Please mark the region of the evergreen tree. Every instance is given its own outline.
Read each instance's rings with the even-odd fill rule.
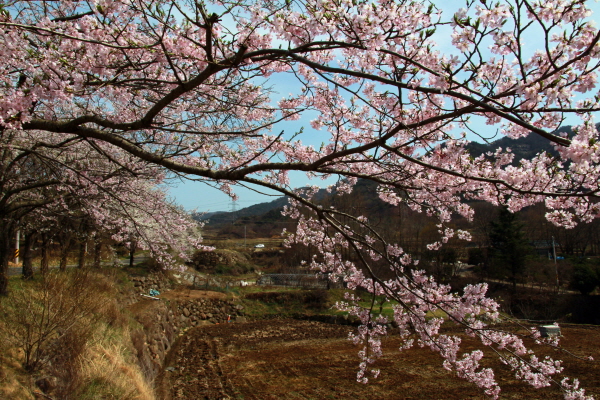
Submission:
[[[525,271],[526,267],[526,257],[530,249],[523,232],[523,224],[519,222],[517,214],[511,212],[505,207],[500,209],[497,220],[491,222],[491,230],[489,236],[492,249],[491,254],[492,261],[491,266],[493,275],[500,276],[508,276],[513,286],[513,291],[516,291],[516,287],[517,281],[521,278]]]
[[[600,283],[600,271],[598,267],[582,260],[574,266],[571,282],[571,287],[584,295],[590,294]]]

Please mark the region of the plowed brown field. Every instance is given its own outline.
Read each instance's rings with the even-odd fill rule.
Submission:
[[[440,357],[427,349],[418,348],[398,353],[399,338],[392,334],[384,340],[385,356],[374,365],[381,370],[381,376],[367,385],[356,383],[357,357],[358,348],[347,340],[348,332],[355,328],[309,321],[287,320],[269,320],[242,324],[235,323],[195,328],[191,330],[176,343],[166,360],[165,369],[157,380],[158,398],[167,400],[186,399],[254,399],[258,400],[297,399],[485,399],[481,392],[471,384],[458,378],[452,373],[442,369]],[[562,327],[563,345],[577,354],[590,355],[600,360],[600,327]],[[578,377],[589,394],[600,395],[600,365],[596,362],[583,361],[545,349],[539,354],[549,354],[565,360],[565,376]],[[557,387],[536,390],[514,380],[509,371],[499,373],[502,399],[558,399],[563,397]],[[502,369],[501,364],[492,357],[486,363]],[[464,337],[464,349],[472,349],[473,342]]]

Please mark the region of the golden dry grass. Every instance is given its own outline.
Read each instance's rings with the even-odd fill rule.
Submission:
[[[133,400],[155,400],[152,387],[145,379],[142,372],[132,358],[129,351],[123,344],[117,343],[115,339],[121,339],[127,335],[120,334],[112,340],[102,340],[87,348],[80,365],[79,379],[81,380],[81,387],[79,395],[80,400],[101,398],[106,399]]]
[[[115,276],[88,271],[82,279],[75,279],[76,271],[69,271],[66,275],[59,272],[50,274],[49,281],[19,282],[13,281],[11,294],[0,302],[0,399],[35,399],[33,392],[40,392],[33,382],[40,376],[53,376],[58,378],[59,386],[54,388],[48,394],[53,398],[76,399],[155,400],[152,385],[146,381],[142,372],[136,361],[128,329],[132,322],[120,307],[116,299],[119,295]],[[30,348],[30,342],[39,344],[41,362],[33,369],[26,370],[26,360],[24,349]],[[19,325],[41,327],[26,335]],[[56,315],[47,325],[41,322],[40,315]],[[33,312],[39,309],[46,313]],[[41,329],[47,326],[54,328]]]

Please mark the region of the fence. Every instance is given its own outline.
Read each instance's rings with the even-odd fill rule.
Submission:
[[[330,281],[326,276],[311,274],[266,274],[261,276],[257,281],[256,284],[262,286],[274,286],[295,287],[299,287],[307,289],[327,289],[341,287],[342,284]]]

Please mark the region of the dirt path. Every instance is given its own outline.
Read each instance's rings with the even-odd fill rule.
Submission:
[[[385,356],[376,363],[375,367],[381,369],[381,376],[367,385],[356,383],[358,349],[347,340],[348,332],[354,328],[310,321],[272,320],[242,324],[226,324],[196,328],[180,339],[167,358],[164,371],[157,380],[158,398],[168,400],[191,399],[250,399],[259,400],[292,399],[387,399],[486,399],[475,387],[442,368],[440,357],[425,349],[415,348],[400,354],[396,351],[400,343],[397,337],[392,335],[384,340]],[[514,380],[507,370],[499,374],[503,399],[560,399],[563,395],[555,388],[536,390]],[[600,339],[600,328],[563,328],[565,344],[578,353],[600,358],[600,351],[597,344]],[[579,377],[584,387],[597,396],[600,392],[600,365],[571,358],[565,361],[567,375]],[[465,338],[465,349],[472,348],[472,342]],[[487,363],[498,367],[498,361],[490,359]],[[556,355],[551,349],[544,354]]]

